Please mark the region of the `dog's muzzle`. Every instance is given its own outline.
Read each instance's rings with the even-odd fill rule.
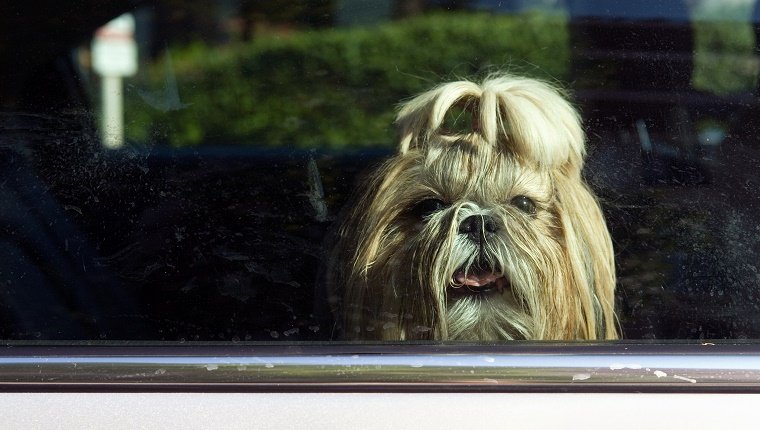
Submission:
[[[509,285],[507,278],[501,273],[501,269],[489,261],[485,253],[485,246],[487,242],[499,229],[497,222],[490,216],[484,215],[471,215],[461,221],[458,227],[459,234],[466,235],[469,240],[478,247],[478,254],[476,263],[469,267],[462,267],[453,274],[449,291],[454,295],[479,294],[494,292],[502,293]]]
[[[498,224],[492,217],[483,215],[471,215],[463,220],[460,224],[458,230],[460,234],[465,234],[474,242],[482,245],[485,240],[499,230]]]

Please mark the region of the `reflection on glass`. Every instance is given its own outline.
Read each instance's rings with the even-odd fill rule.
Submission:
[[[114,6],[90,12],[66,27],[49,20],[9,27],[9,43],[0,49],[6,86],[0,92],[0,227],[0,336],[6,339],[328,340],[337,327],[323,286],[326,249],[347,201],[369,170],[393,154],[397,138],[393,123],[399,103],[437,84],[464,77],[478,80],[491,72],[504,71],[547,80],[567,89],[582,115],[589,148],[584,175],[599,198],[612,235],[618,276],[616,306],[622,337],[632,339],[752,338],[760,336],[757,227],[758,105],[756,96],[758,7],[751,0],[674,2],[578,0],[510,1],[362,1],[358,0],[182,2],[167,0],[133,10]],[[96,70],[89,35],[123,12],[132,12],[139,63],[135,75],[123,77],[124,145],[117,149],[104,148],[99,129],[102,77]],[[27,37],[29,31],[60,35],[53,41]]]

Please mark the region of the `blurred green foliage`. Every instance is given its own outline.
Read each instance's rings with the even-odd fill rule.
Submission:
[[[393,121],[397,104],[402,100],[443,81],[461,77],[485,76],[489,72],[505,70],[520,74],[561,81],[567,78],[569,59],[567,32],[564,17],[541,14],[515,16],[466,13],[446,13],[415,17],[371,27],[334,28],[262,35],[249,42],[212,48],[198,43],[179,49],[170,49],[170,63],[166,58],[142,73],[129,87],[126,110],[128,138],[142,142],[161,142],[176,146],[207,144],[249,144],[267,146],[317,147],[339,148],[349,146],[392,145],[394,136]]]
[[[696,21],[694,24],[695,52],[692,84],[694,88],[720,95],[726,95],[739,92],[750,91],[755,88],[758,70],[758,61],[754,54],[755,37],[751,26],[748,22],[726,21]]]
[[[145,69],[128,85],[126,111],[128,137],[134,141],[183,146],[206,144],[239,144],[312,148],[333,148],[392,145],[394,141],[393,119],[399,102],[444,81],[465,77],[476,78],[499,70],[556,81],[566,86],[569,79],[583,81],[569,76],[571,57],[566,17],[557,14],[495,15],[461,12],[418,16],[370,27],[292,29],[258,34],[252,41],[213,46],[198,42],[168,49],[167,55]],[[692,84],[695,89],[721,95],[753,90],[759,65],[753,53],[755,39],[749,23],[694,21],[695,53]]]

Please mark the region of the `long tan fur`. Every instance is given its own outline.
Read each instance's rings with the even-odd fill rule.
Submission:
[[[507,75],[492,76],[480,84],[464,81],[443,84],[402,105],[397,120],[401,134],[398,153],[375,171],[342,227],[331,260],[328,279],[340,318],[342,338],[363,340],[448,339],[488,340],[509,339],[616,339],[614,308],[615,271],[612,244],[599,205],[581,176],[585,151],[579,115],[555,88],[540,81]],[[465,113],[473,117],[472,130],[445,130],[445,119],[455,106],[464,106]]]

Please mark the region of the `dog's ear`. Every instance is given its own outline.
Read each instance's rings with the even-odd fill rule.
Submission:
[[[381,303],[380,292],[369,289],[368,274],[372,263],[376,260],[381,237],[378,233],[383,222],[372,210],[378,203],[374,198],[380,190],[388,186],[388,178],[383,173],[389,170],[390,163],[385,163],[370,175],[365,176],[363,190],[351,196],[344,210],[341,224],[334,235],[326,273],[326,285],[328,301],[336,317],[337,331],[334,335],[343,340],[375,339],[371,333],[362,333],[360,328],[368,326],[378,313],[377,304]]]
[[[571,314],[576,316],[577,320],[569,323],[576,328],[578,338],[589,339],[617,339],[616,318],[614,312],[614,292],[616,280],[612,242],[598,201],[578,173],[558,173],[555,179],[558,199],[557,215],[560,221],[567,263],[567,287],[576,290],[568,292],[578,300],[573,306],[577,308]]]
[[[388,264],[391,255],[404,247],[404,236],[390,225],[406,207],[395,189],[406,185],[411,177],[404,175],[421,163],[419,153],[395,156],[377,168],[364,182],[366,188],[349,202],[350,211],[339,229],[329,260],[326,277],[328,298],[340,319],[338,323],[341,338],[345,340],[422,340],[440,337],[440,324],[436,323],[438,316],[442,314],[441,302],[433,297],[432,289],[426,288],[423,280],[416,284],[397,289],[390,284],[398,267]],[[418,327],[430,327],[432,331],[420,331]]]

